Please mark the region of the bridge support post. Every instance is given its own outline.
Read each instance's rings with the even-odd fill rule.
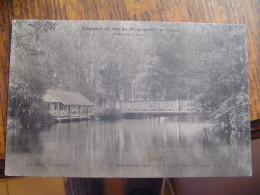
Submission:
[[[59,120],[60,116],[60,105],[59,101],[57,105],[58,109],[58,115],[57,117]]]
[[[179,111],[179,100],[176,100],[177,110],[178,113]]]
[[[68,117],[70,120],[70,105],[67,105],[67,111]]]

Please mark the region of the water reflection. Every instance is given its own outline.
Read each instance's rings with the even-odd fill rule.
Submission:
[[[42,152],[54,150],[62,150],[67,149],[80,151],[101,150],[108,152],[111,151],[121,152],[138,150],[141,151],[147,151],[153,148],[166,148],[192,146],[201,144],[197,142],[202,140],[201,136],[203,132],[207,132],[207,135],[202,139],[207,139],[206,141],[210,142],[209,132],[212,131],[213,124],[209,123],[200,123],[200,122],[185,118],[172,117],[166,116],[168,117],[150,117],[139,119],[124,119],[117,121],[85,121],[65,123],[59,123],[49,127],[38,129],[21,129],[17,130],[11,135],[9,140],[11,148],[10,147],[11,152]],[[222,130],[214,128],[216,132]]]
[[[16,129],[12,131],[14,132],[10,132],[8,137],[9,137],[7,141],[8,148],[11,153],[41,153],[43,148],[41,147],[43,146],[39,139],[39,133],[41,130],[42,129],[37,129],[32,131],[31,129],[20,129],[18,130]]]
[[[186,161],[196,163],[202,160],[207,161],[228,162],[230,157],[230,152],[222,138],[226,136],[225,131],[221,128],[221,124],[215,124],[198,121],[198,119],[176,117],[174,116],[166,116],[162,117],[147,117],[136,119],[123,119],[116,121],[85,121],[65,123],[59,123],[52,126],[39,129],[34,129],[26,130],[24,129],[14,130],[8,134],[9,138],[7,163],[11,163],[15,168],[17,159],[22,159],[23,163],[16,167],[22,174],[28,175],[24,166],[29,162],[54,163],[68,163],[71,167],[65,170],[59,169],[52,170],[52,166],[45,166],[40,168],[30,167],[29,172],[36,173],[40,175],[57,175],[60,170],[62,176],[89,176],[93,175],[97,176],[112,175],[117,174],[115,176],[126,175],[124,171],[115,171],[116,167],[118,163],[126,162],[137,166],[136,163],[181,163]],[[175,169],[175,176],[186,174],[184,170]],[[139,174],[138,170],[127,174],[135,176]],[[152,173],[158,172],[163,171],[168,174],[167,169],[158,171],[156,168]],[[236,153],[232,152],[234,156],[233,160],[239,157]],[[150,175],[149,171],[146,175]]]

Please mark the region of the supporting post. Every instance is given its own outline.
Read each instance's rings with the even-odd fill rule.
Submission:
[[[80,107],[79,105],[78,114],[79,119],[80,117]]]
[[[57,117],[59,120],[60,116],[60,107],[59,103],[60,105],[59,101],[57,105],[58,109],[58,115]]]
[[[178,120],[178,135],[179,133],[178,138],[178,142],[180,142],[181,137],[180,132],[181,134],[180,126],[180,122]]]
[[[179,100],[176,100],[176,106],[177,104],[176,108],[177,106],[177,112],[179,112]]]
[[[70,118],[70,105],[67,106],[67,112],[69,120]]]
[[[86,107],[87,111],[87,119],[88,117],[88,106]]]

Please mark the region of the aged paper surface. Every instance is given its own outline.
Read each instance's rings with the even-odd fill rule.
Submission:
[[[12,35],[9,92],[6,164],[6,175],[19,176],[105,177],[202,177],[225,176],[251,176],[251,156],[247,60],[246,27],[242,25],[156,22],[104,21],[58,21],[14,20],[12,27]]]

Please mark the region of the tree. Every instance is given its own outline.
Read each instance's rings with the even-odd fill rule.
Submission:
[[[42,97],[50,83],[51,78],[49,74],[49,69],[41,65],[41,60],[45,54],[45,52],[41,50],[33,48],[39,46],[39,34],[34,32],[34,37],[29,34],[23,33],[25,31],[17,31],[18,29],[14,28],[13,31],[12,40],[14,44],[12,47],[13,52],[17,52],[19,54],[11,58],[11,61],[17,60],[21,63],[20,66],[11,66],[10,69],[9,100],[9,113],[10,117],[14,118],[19,120],[22,125],[27,127],[41,124],[46,122],[49,116],[46,106],[43,101]],[[38,29],[36,32],[42,32],[46,33],[56,27],[51,24],[46,22],[44,26],[38,26],[32,24],[28,26]],[[15,25],[19,28],[24,28],[20,25]],[[15,22],[20,23],[20,20]],[[32,44],[35,47],[31,47]]]

